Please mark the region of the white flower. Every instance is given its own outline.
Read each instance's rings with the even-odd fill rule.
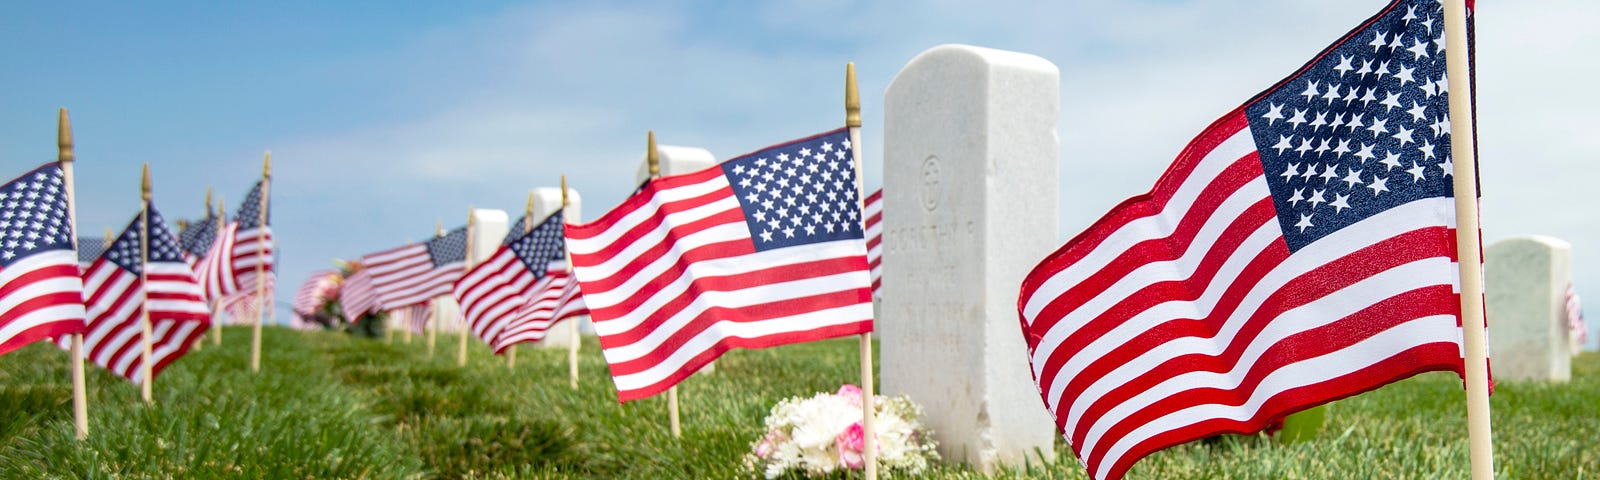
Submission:
[[[864,440],[862,427],[861,390],[847,384],[834,394],[820,393],[808,398],[795,397],[779,401],[765,420],[767,433],[752,444],[752,451],[745,459],[748,469],[774,479],[792,471],[804,471],[812,475],[826,474],[841,468],[862,469]],[[925,470],[931,460],[939,459],[933,441],[917,419],[923,414],[920,408],[905,397],[889,398],[875,395],[875,437],[877,441],[878,463],[884,470],[916,475]]]

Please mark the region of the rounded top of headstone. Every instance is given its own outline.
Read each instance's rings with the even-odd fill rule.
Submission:
[[[717,161],[714,155],[706,149],[693,147],[665,145],[658,145],[657,150],[659,158],[661,176],[676,175],[700,170],[716,165]],[[642,156],[636,175],[636,183],[642,184],[649,176],[647,159]]]
[[[508,214],[504,210],[475,208],[471,212],[471,221],[480,225],[491,224],[506,224],[509,220]]]
[[[561,196],[561,189],[557,187],[540,187],[533,189],[530,193],[533,198],[532,209],[534,217],[543,218],[562,207]],[[569,205],[581,206],[582,201],[579,191],[569,186],[567,193]]]
[[[1540,235],[1518,235],[1499,240],[1490,244],[1486,249],[1497,250],[1510,248],[1515,249],[1540,248],[1563,251],[1571,251],[1571,243],[1558,238]]]
[[[955,64],[983,65],[991,68],[1000,67],[1038,71],[1059,76],[1059,68],[1051,62],[1041,57],[1025,53],[961,44],[946,44],[933,47],[920,53],[906,64],[902,72],[915,70],[925,67],[945,66]]]

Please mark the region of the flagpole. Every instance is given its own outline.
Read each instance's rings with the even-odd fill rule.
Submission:
[[[75,258],[77,258],[77,236],[78,228],[76,223],[75,206],[74,172],[73,167],[75,156],[69,117],[66,109],[62,107],[59,111],[58,126],[58,162],[63,173],[63,179],[68,209],[69,230],[74,233],[71,237]],[[74,421],[76,438],[81,441],[88,437],[87,403],[83,343],[83,331],[69,336],[69,352],[70,376],[73,391]]]
[[[532,229],[534,194],[531,190],[527,198],[525,209],[525,214],[521,226],[523,235],[530,233]],[[507,364],[508,368],[515,368],[518,345],[520,345],[515,343],[507,347]]]
[[[429,299],[430,309],[427,330],[427,346],[428,356],[431,360],[435,356],[437,333],[438,335],[438,325],[441,318],[441,309],[437,298]],[[442,218],[436,221],[436,237],[444,236],[444,232],[442,228]]]
[[[675,439],[681,437],[680,417],[677,385],[675,383],[667,392],[670,430]],[[653,129],[647,133],[647,165],[649,177],[652,181],[660,177],[659,155]]]
[[[153,382],[152,373],[153,346],[152,341],[153,331],[149,313],[148,251],[149,241],[149,207],[151,196],[151,183],[148,163],[144,163],[142,174],[141,192],[142,204],[140,218],[140,261],[141,321],[141,340],[142,346],[140,371],[142,400],[147,404],[153,404]]]
[[[1451,127],[1451,158],[1453,162],[1453,190],[1456,203],[1458,261],[1460,266],[1462,325],[1464,333],[1465,373],[1471,470],[1471,479],[1488,480],[1494,477],[1491,419],[1488,387],[1489,383],[1483,285],[1473,106],[1472,75],[1468,52],[1466,0],[1449,0],[1444,3],[1449,112]]]
[[[193,351],[201,351],[203,348],[204,340],[203,336],[197,336],[193,341],[191,347]],[[186,231],[191,227],[187,220],[181,218],[176,220],[176,223],[180,232]]]
[[[258,248],[255,280],[256,284],[255,292],[257,305],[257,317],[252,330],[251,357],[251,373],[258,373],[260,369],[262,325],[266,316],[265,279],[265,272],[266,254],[270,244]],[[259,204],[258,228],[265,232],[268,227],[268,211],[270,194],[271,164],[271,154],[269,149],[265,154],[263,164],[263,173]]]
[[[872,480],[877,479],[877,441],[875,431],[875,419],[873,366],[871,332],[860,334],[860,352],[862,403],[863,415],[862,423],[863,433],[863,456],[864,466],[863,479]],[[862,172],[860,130],[862,123],[860,113],[860,101],[854,64],[847,62],[845,94],[846,124],[849,130],[849,137],[851,144],[852,163],[855,170],[855,182],[858,194],[856,201],[858,209],[863,209],[864,190]]]
[[[569,384],[575,391],[578,387],[579,374],[578,357],[581,339],[579,330],[581,325],[578,319],[574,316],[569,323]],[[563,222],[569,219],[568,215],[569,199],[566,177],[562,173],[560,180]],[[563,250],[569,274],[568,282],[577,282],[575,276],[571,276],[572,264],[570,253],[565,247],[565,242],[563,239]]]
[[[473,249],[474,236],[473,232],[475,223],[473,212],[476,207],[470,206],[465,236],[464,255],[464,271],[469,271],[473,266]],[[468,333],[470,327],[465,316],[460,314],[461,321],[458,344],[458,355],[457,359],[458,367],[465,367],[467,363]]]
[[[220,193],[217,197],[216,209],[215,234],[213,245],[219,247],[223,246],[216,241],[224,236],[224,231],[227,227],[225,201],[224,197]],[[214,322],[212,339],[214,345],[220,346],[222,341],[222,322]],[[219,318],[217,309],[220,305],[220,298],[208,299],[210,305],[211,313],[213,319]],[[208,201],[210,189],[208,186]],[[210,281],[220,281],[217,278]],[[210,206],[209,201],[208,204],[208,213]],[[208,269],[213,267],[208,265]]]

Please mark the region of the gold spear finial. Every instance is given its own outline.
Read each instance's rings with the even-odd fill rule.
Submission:
[[[467,229],[471,230],[475,223],[475,221],[473,213],[476,207],[470,204],[468,211],[469,213],[467,221]]]
[[[114,240],[113,231],[111,227],[106,227],[104,234],[104,243],[108,249]]]
[[[67,109],[63,107],[59,109],[58,134],[58,162],[63,163],[73,162],[75,160],[74,147],[69,116]]]
[[[181,219],[176,219],[176,223],[180,230],[188,230],[188,220],[179,218]]]
[[[227,214],[225,206],[226,205],[225,200],[223,196],[219,194],[217,197],[216,208],[217,215],[221,222],[222,223],[226,223],[226,216]]]
[[[569,203],[568,196],[568,190],[566,178],[563,173],[560,177],[560,183],[562,204],[563,208],[567,207]]]
[[[271,178],[271,151],[267,150],[264,155],[263,170],[263,178]]]
[[[525,221],[531,221],[532,219],[535,195],[534,191],[530,191],[527,198],[525,210]]]
[[[659,157],[654,133],[652,129],[648,132],[647,155],[648,170],[650,178],[656,178],[660,176]]]
[[[443,223],[442,222],[442,217],[436,221],[436,236],[440,237],[444,236],[444,231],[442,227]]]
[[[860,128],[862,124],[860,113],[861,106],[854,64],[851,62],[847,63],[845,93],[846,127]]]
[[[151,199],[151,180],[150,171],[148,163],[143,164],[142,176],[141,195],[143,200],[147,202]]]
[[[205,212],[208,217],[212,216],[214,210],[213,203],[213,190],[211,186],[208,186],[206,191]]]

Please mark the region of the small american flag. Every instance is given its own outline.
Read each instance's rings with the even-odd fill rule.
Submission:
[[[871,272],[873,297],[881,297],[882,259],[882,189],[880,188],[867,196],[864,204],[863,211],[866,217],[865,226],[868,264]]]
[[[79,264],[85,269],[103,254],[106,248],[106,241],[100,237],[96,237],[78,236],[78,254]]]
[[[40,339],[84,332],[86,313],[82,302],[84,289],[73,249],[72,232],[61,167],[55,162],[35,169],[0,186],[0,356]]]
[[[138,215],[84,274],[84,292],[89,320],[84,342],[88,358],[95,363],[137,384],[143,382],[141,375],[142,336],[141,317],[146,308],[152,327],[152,374],[159,374],[166,366],[186,353],[190,347],[210,326],[210,316],[199,285],[190,267],[184,260],[181,247],[154,206],[149,205],[147,217]],[[141,265],[141,222],[148,217],[148,262]],[[141,281],[141,269],[146,280]]]
[[[706,170],[656,179],[591,224],[566,226],[567,246],[622,402],[639,399],[664,391],[731,348],[761,348],[864,333],[872,330],[871,280],[867,264],[860,203],[847,129],[841,129],[743,155]]]
[[[371,273],[373,286],[382,302],[381,309],[391,310],[423,303],[438,296],[451,294],[453,286],[463,276],[467,228],[459,227],[442,236],[418,243],[367,255],[362,262]]]
[[[329,295],[334,292],[338,284],[338,273],[332,270],[318,270],[309,275],[296,292],[292,309],[294,313],[303,316],[310,316],[314,313],[329,299]]]
[[[431,304],[414,305],[391,311],[390,314],[396,316],[403,328],[407,328],[416,333],[422,333],[424,332],[432,312]]]
[[[367,313],[378,309],[379,301],[377,294],[372,285],[370,271],[362,268],[348,276],[342,284],[340,294],[342,312],[347,322],[354,322]]]
[[[1572,343],[1576,346],[1584,345],[1587,341],[1587,327],[1582,314],[1581,300],[1573,285],[1569,283],[1565,294],[1566,317],[1568,322],[1570,339],[1574,339]]]
[[[179,232],[179,240],[184,252],[185,259],[199,272],[203,270],[199,266],[200,262],[207,258],[211,248],[216,244],[218,218],[209,214],[205,219],[195,221],[189,224]]]
[[[456,285],[455,294],[474,333],[498,353],[517,343],[536,341],[542,338],[550,326],[562,319],[587,313],[575,283],[569,281],[565,259],[566,253],[563,235],[563,211],[559,210],[525,233],[519,228],[517,237],[471,271]]]
[[[1024,279],[1018,309],[1038,388],[1064,435],[1093,478],[1119,478],[1139,459],[1162,448],[1225,432],[1254,432],[1290,413],[1376,388],[1423,371],[1463,369],[1454,232],[1455,220],[1441,5],[1435,1],[1398,0],[1344,37],[1287,79],[1215,122],[1190,143],[1148,194],[1124,202],[1043,261]]]
[[[263,274],[269,277],[273,276],[274,249],[269,216],[266,222],[262,222],[261,208],[263,183],[258,181],[246,196],[235,217],[224,225],[214,244],[207,249],[208,255],[197,261],[198,277],[202,280],[208,299],[216,301],[226,300],[241,292],[253,293],[256,288],[256,269],[258,265],[263,265]]]

